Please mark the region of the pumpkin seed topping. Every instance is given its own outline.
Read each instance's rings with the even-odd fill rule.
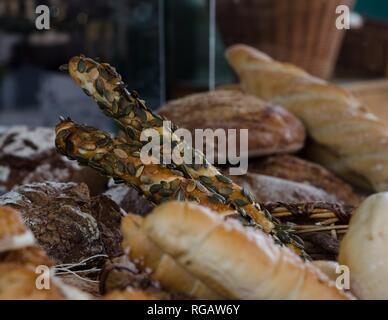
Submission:
[[[118,157],[122,159],[127,159],[128,157],[128,156],[125,151],[121,150],[123,149],[117,149],[117,148],[113,150],[114,154]]]
[[[82,59],[80,59],[77,65],[77,71],[81,73],[84,73],[86,70],[86,64],[84,60]]]
[[[130,163],[128,163],[126,167],[127,168],[127,172],[132,176],[135,176],[136,172],[136,169],[134,165]]]
[[[139,167],[138,167],[136,171],[136,175],[134,176],[139,177],[140,177],[143,171],[145,166],[143,165]]]

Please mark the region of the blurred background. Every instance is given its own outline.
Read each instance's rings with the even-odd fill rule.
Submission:
[[[240,42],[252,45],[278,59],[299,65],[315,75],[344,85],[374,104],[385,96],[388,86],[384,79],[388,74],[388,1],[373,0],[158,0],[0,0],[0,127],[18,124],[54,126],[59,115],[71,115],[75,120],[108,129],[112,129],[112,123],[98,112],[94,102],[81,91],[66,74],[59,72],[59,65],[66,63],[71,56],[80,53],[106,61],[117,67],[130,89],[136,89],[152,108],[156,109],[167,100],[191,93],[210,89],[237,81],[223,57],[225,47]],[[352,9],[350,30],[337,30],[335,8],[341,4],[346,4]],[[50,30],[37,30],[35,24],[35,8],[42,3],[50,8]]]

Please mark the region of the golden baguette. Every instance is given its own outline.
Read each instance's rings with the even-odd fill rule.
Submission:
[[[155,208],[145,219],[141,225],[141,229],[157,247],[170,256],[183,268],[221,295],[231,299],[346,299],[353,298],[340,290],[318,269],[309,262],[305,262],[288,248],[277,246],[269,236],[262,232],[253,232],[230,219],[226,220],[208,209],[192,203],[176,202],[169,202]]]
[[[244,45],[235,45],[227,49],[226,54],[227,59],[240,78],[244,91],[274,103],[282,105],[299,117],[305,123],[309,134],[316,142],[329,149],[337,158],[336,163],[330,167],[341,175],[350,173],[363,177],[374,189],[379,191],[388,189],[388,125],[365,108],[350,92],[314,77],[295,66],[275,61],[265,54],[251,47]]]
[[[147,236],[141,228],[143,218],[137,215],[129,214],[122,220],[123,248],[128,255],[130,260],[135,262],[143,271],[149,270],[151,279],[159,282],[163,288],[175,292],[184,293],[199,299],[220,299],[223,297],[212,290],[185,270],[170,257],[159,249]]]

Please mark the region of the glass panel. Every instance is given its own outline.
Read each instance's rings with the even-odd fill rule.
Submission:
[[[112,122],[96,110],[95,103],[81,91],[68,75],[59,72],[58,67],[67,62],[71,56],[81,53],[91,57],[98,57],[103,61],[107,61],[118,68],[129,88],[139,91],[151,107],[156,108],[164,98],[165,89],[161,87],[160,64],[164,54],[159,40],[160,36],[159,23],[164,20],[163,11],[159,10],[164,1],[117,0],[113,1],[95,0],[92,6],[90,1],[60,0],[45,1],[25,0],[0,0],[0,125],[22,124],[52,126],[56,123],[59,115],[71,115],[75,120],[104,128],[112,128]],[[39,3],[50,7],[50,30],[37,30],[35,22],[38,15],[34,11]]]

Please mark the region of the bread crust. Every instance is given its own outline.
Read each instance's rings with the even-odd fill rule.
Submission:
[[[292,155],[278,155],[262,159],[252,159],[249,163],[249,172],[276,177],[313,186],[323,190],[330,194],[335,195],[336,198],[343,203],[355,206],[360,203],[361,199],[353,190],[352,187],[337,177],[331,172],[318,164],[310,162]]]
[[[197,298],[204,299],[220,299],[223,297],[210,289],[200,281],[191,275],[174,261],[171,257],[160,250],[157,245],[151,241],[141,228],[143,222],[143,218],[137,215],[129,214],[122,220],[123,248],[127,253],[130,260],[135,262],[138,267],[144,271],[150,272],[150,277],[154,280],[159,282],[165,289],[180,293],[184,293]]]
[[[235,182],[251,191],[259,203],[280,202],[294,203],[311,202],[331,202],[335,203],[339,201],[335,196],[313,186],[276,177],[252,173],[248,173],[243,176],[234,176],[233,179]]]
[[[250,157],[259,156],[298,151],[303,147],[305,138],[305,130],[303,125],[299,119],[285,109],[281,107],[269,104],[253,96],[245,94],[241,92],[230,90],[219,90],[215,91],[195,94],[171,101],[159,109],[158,113],[174,122],[183,128],[190,130],[194,136],[196,129],[222,129],[226,130],[231,129],[249,129],[248,141]],[[225,155],[227,150],[217,150]]]
[[[310,263],[304,262],[288,248],[276,246],[272,239],[262,232],[253,231],[243,227],[234,221],[224,219],[210,210],[191,203],[175,202],[170,202],[157,207],[152,213],[145,218],[142,229],[155,244],[168,254],[193,275],[224,296],[233,299],[347,299],[351,297],[338,290],[328,278]]]
[[[341,88],[327,83],[308,74],[304,71],[294,66],[275,61],[253,48],[245,45],[236,45],[229,48],[226,52],[226,56],[229,62],[240,77],[244,91],[285,107],[299,117],[305,125],[309,135],[317,142],[328,148],[332,152],[338,156],[339,166],[347,171],[361,176],[367,180],[376,191],[388,190],[388,125],[372,113],[349,92]],[[333,164],[333,168],[339,167]]]

